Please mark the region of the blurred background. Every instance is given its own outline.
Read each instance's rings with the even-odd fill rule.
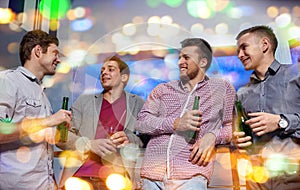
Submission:
[[[207,74],[211,77],[221,77],[230,81],[237,90],[248,82],[251,71],[244,71],[243,67],[236,55],[235,40],[236,34],[243,29],[256,25],[267,25],[273,28],[279,40],[279,47],[275,57],[281,62],[287,64],[298,64],[300,60],[300,0],[294,0],[97,0],[0,0],[0,70],[15,68],[20,65],[18,51],[18,45],[22,36],[28,31],[34,29],[41,29],[57,36],[60,40],[60,48],[63,55],[62,62],[59,66],[55,75],[45,77],[43,83],[47,88],[46,92],[55,111],[61,108],[62,96],[69,96],[72,104],[80,94],[100,92],[102,90],[98,80],[102,61],[108,56],[116,54],[126,61],[130,67],[131,75],[126,90],[139,95],[145,100],[151,91],[157,84],[171,80],[178,79],[178,49],[182,40],[189,37],[200,37],[206,39],[214,49],[214,60]],[[231,175],[223,175],[225,170],[231,170],[227,155],[216,164],[217,171],[211,183],[217,184],[230,179]],[[55,164],[56,171],[60,170],[63,166]],[[57,172],[58,179],[60,174]]]
[[[44,85],[48,88],[47,92],[54,109],[58,110],[61,104],[62,96],[70,96],[72,102],[82,93],[93,93],[102,90],[98,81],[99,71],[104,58],[113,54],[117,54],[129,64],[131,72],[131,78],[126,89],[141,96],[145,99],[153,87],[160,83],[178,78],[177,60],[180,41],[188,37],[200,37],[206,39],[212,46],[214,50],[214,59],[208,75],[212,77],[221,77],[230,80],[237,89],[248,82],[251,71],[245,72],[236,56],[235,41],[236,34],[241,30],[251,26],[261,24],[268,25],[274,29],[280,41],[276,57],[279,61],[289,64],[298,64],[299,56],[300,20],[300,1],[294,0],[103,0],[99,1],[88,0],[0,0],[0,70],[19,67],[18,44],[23,34],[27,31],[34,29],[41,29],[56,35],[60,40],[60,48],[64,56],[62,63],[58,67],[56,75],[44,78]]]

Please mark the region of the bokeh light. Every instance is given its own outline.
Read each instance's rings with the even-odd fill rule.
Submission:
[[[230,9],[227,13],[230,18],[238,19],[242,17],[243,15],[243,13],[241,9],[234,7]]]
[[[92,186],[87,182],[79,178],[73,177],[71,177],[67,179],[65,183],[65,190],[93,190]]]
[[[68,19],[72,21],[73,20],[77,19],[77,17],[76,17],[74,9],[70,9],[67,13],[66,15]]]
[[[292,14],[296,17],[300,17],[300,6],[294,6],[292,10]]]
[[[267,170],[263,167],[260,167],[257,166],[253,167],[252,179],[256,182],[261,183],[263,183],[267,181],[269,177],[269,174]]]
[[[187,12],[192,16],[196,18],[200,17],[199,16],[199,10],[204,7],[207,7],[207,5],[205,1],[203,0],[188,0],[186,4]]]
[[[65,17],[67,13],[71,6],[71,4],[70,0],[41,0],[39,5],[39,9],[43,17],[50,19],[61,19]]]
[[[91,29],[93,25],[93,21],[89,18],[83,18],[85,19],[81,19],[72,21],[71,26],[72,30],[79,32],[83,32]]]
[[[227,23],[220,23],[218,24],[217,24],[215,28],[216,34],[220,35],[224,35],[228,33],[229,28]]]
[[[74,16],[77,18],[83,18],[86,14],[86,9],[83,7],[76,7],[74,10]]]
[[[147,5],[152,8],[155,8],[159,6],[162,0],[146,0]]]
[[[279,8],[279,13],[282,14],[290,14],[289,8],[285,6],[283,6]]]
[[[50,30],[54,31],[58,30],[60,26],[60,22],[58,20],[54,19],[52,20],[50,20],[50,24],[49,25]]]
[[[267,15],[272,18],[274,18],[278,16],[279,12],[278,8],[275,6],[271,6],[267,8]]]
[[[169,6],[174,8],[178,7],[182,4],[183,0],[164,0],[164,3]]]
[[[43,79],[43,86],[46,88],[51,88],[55,83],[55,81],[53,77],[49,76],[45,76]]]
[[[288,29],[288,33],[291,39],[295,38],[299,38],[300,37],[299,33],[300,35],[300,27],[296,26],[294,26]]]
[[[291,15],[286,13],[279,15],[275,20],[277,26],[282,28],[285,27],[290,24],[291,20]]]
[[[144,20],[142,16],[135,16],[132,20],[133,23],[136,24],[141,24],[145,21]]]
[[[81,66],[84,64],[84,59],[86,55],[86,50],[82,49],[73,49],[75,50],[71,51],[67,59],[67,61],[72,68],[76,67]]]
[[[208,6],[209,7],[211,7],[209,8],[216,12],[219,12],[224,10],[229,6],[230,2],[230,0],[208,0],[206,1]]]
[[[15,17],[14,11],[13,13],[12,10],[8,8],[1,8],[0,6],[0,24],[7,24],[11,22]]]
[[[66,74],[70,72],[71,68],[67,62],[63,61],[57,66],[56,71],[57,73],[61,73]]]
[[[19,46],[17,42],[11,42],[10,44],[9,42],[7,49],[9,53],[16,54],[18,51]]]
[[[127,189],[129,190],[131,189],[126,188],[127,184],[127,181],[123,175],[119,174],[112,174],[108,176],[106,180],[106,184],[108,188],[108,189],[113,190],[123,190]]]
[[[30,161],[28,160],[30,160],[32,156],[30,148],[26,146],[22,146],[18,148],[16,153],[16,157],[19,162],[26,163]]]
[[[61,165],[67,168],[77,167],[82,165],[82,159],[83,159],[78,152],[69,150],[67,150],[63,151],[63,152],[59,154],[59,158],[62,158],[59,160],[60,164]]]
[[[10,119],[2,119],[0,123],[0,133],[3,134],[11,134],[15,131],[16,127],[13,123],[10,122]]]
[[[128,36],[131,36],[135,34],[136,32],[136,25],[132,23],[127,23],[129,24],[125,24],[122,28],[123,33]]]
[[[201,35],[202,34],[204,30],[204,26],[202,24],[198,23],[192,25],[190,30],[193,35],[196,36]]]

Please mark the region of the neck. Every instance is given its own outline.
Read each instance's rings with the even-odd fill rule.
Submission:
[[[123,89],[121,90],[115,89],[111,89],[109,90],[104,90],[103,96],[105,100],[106,99],[109,103],[112,103],[121,97],[122,93],[123,93]]]
[[[44,75],[44,74],[41,70],[40,71],[36,65],[35,67],[35,64],[27,62],[24,64],[24,68],[25,68],[30,71],[33,75],[35,75],[36,78],[40,81],[43,79]]]
[[[266,73],[268,70],[268,69],[274,60],[274,57],[273,59],[263,60],[262,64],[258,65],[260,66],[256,68],[255,71],[256,74],[259,79],[263,80],[265,77]]]
[[[183,83],[185,87],[187,87],[190,92],[191,92],[198,83],[204,80],[205,76],[204,72],[203,74],[197,75],[194,79],[188,80],[184,81],[186,80],[183,80]]]

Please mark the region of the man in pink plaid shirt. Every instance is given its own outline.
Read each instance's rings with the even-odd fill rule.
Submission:
[[[190,189],[206,189],[213,171],[214,150],[216,145],[228,143],[231,139],[232,133],[232,125],[235,95],[235,89],[228,81],[217,78],[210,78],[205,74],[211,64],[212,58],[212,49],[208,42],[200,38],[189,38],[181,42],[182,47],[179,58],[178,63],[180,74],[180,80],[173,81],[161,84],[154,88],[139,114],[135,127],[141,133],[152,136],[145,151],[141,170],[142,188],[146,190],[167,189],[187,190]],[[185,131],[192,130],[197,133],[197,140],[193,143],[189,143],[186,138]],[[194,98],[196,96],[200,96],[200,105],[198,110],[192,110]]]

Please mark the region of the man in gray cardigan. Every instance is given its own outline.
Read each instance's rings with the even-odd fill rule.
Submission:
[[[90,183],[94,189],[107,189],[105,180],[110,173],[118,173],[131,178],[134,174],[135,159],[138,157],[138,150],[136,154],[132,154],[132,150],[136,150],[144,145],[141,140],[135,133],[134,124],[138,113],[143,105],[144,101],[136,95],[123,91],[129,79],[130,72],[127,64],[118,57],[114,56],[106,59],[101,69],[100,80],[102,86],[104,90],[101,94],[85,95],[79,96],[72,106],[71,109],[73,115],[72,128],[69,134],[67,142],[56,145],[64,150],[72,150],[72,154],[67,157],[65,167],[61,177],[60,187],[64,186],[67,179],[72,176],[80,178]],[[76,164],[73,163],[76,159]]]

